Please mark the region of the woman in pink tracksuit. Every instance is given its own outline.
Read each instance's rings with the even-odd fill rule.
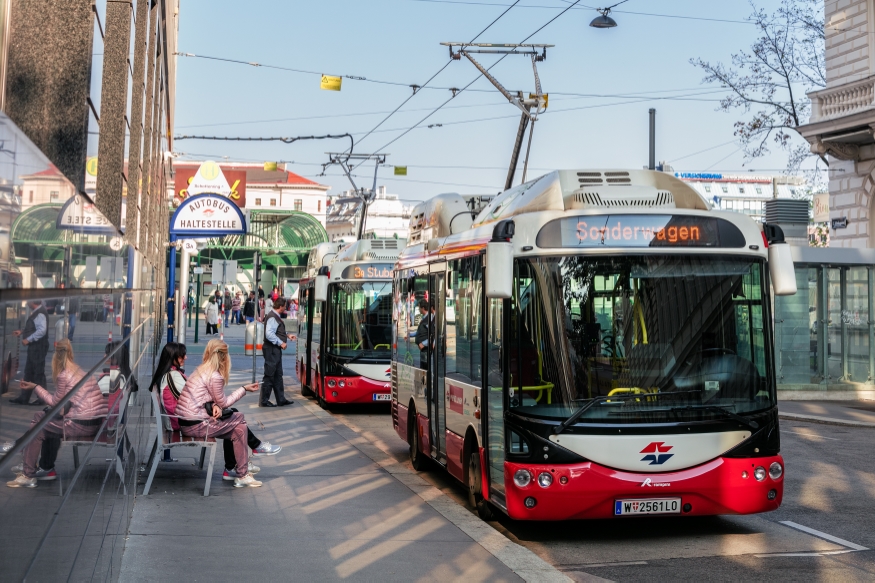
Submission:
[[[241,386],[229,395],[225,395],[224,389],[229,377],[231,364],[227,344],[220,340],[214,339],[207,344],[202,363],[187,380],[180,396],[176,409],[181,431],[184,435],[203,439],[208,436],[231,440],[237,465],[234,487],[257,487],[263,485],[248,472],[249,452],[247,441],[247,426],[242,413],[234,412],[226,419],[221,420],[222,410],[230,407],[244,396],[245,392],[256,392],[259,388],[259,382]],[[205,406],[211,402],[212,414],[208,413]]]
[[[61,439],[89,439],[95,436],[108,413],[107,399],[103,396],[94,377],[89,377],[73,396],[69,403],[69,408],[64,415],[53,419],[23,450],[23,472],[14,480],[7,483],[8,487],[36,487],[38,480],[53,480],[57,477],[54,469],[54,465]],[[34,389],[38,397],[52,408],[78,383],[85,377],[86,372],[74,362],[73,348],[69,340],[63,339],[55,343],[55,351],[52,361],[52,374],[56,387],[54,394],[48,392],[44,387],[23,381],[20,382],[22,389]],[[49,455],[39,460],[41,450],[44,442],[53,442],[53,447],[45,448]],[[47,414],[41,411],[35,414],[32,424],[39,422]]]

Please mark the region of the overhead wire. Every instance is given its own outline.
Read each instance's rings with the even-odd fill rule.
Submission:
[[[377,151],[383,150],[406,135],[436,113],[452,100],[462,93],[483,76],[482,72],[464,87],[458,91],[453,93],[452,97],[445,101],[418,122],[379,148]],[[563,10],[517,44],[522,44],[524,43],[575,6],[581,0],[575,0],[575,2]],[[504,53],[495,63],[485,69],[488,71],[495,67],[509,55]]]
[[[359,140],[359,143],[366,139],[384,123],[396,113],[418,93],[418,89],[409,96],[391,112]],[[476,35],[470,42],[473,42],[496,23],[500,19],[510,11],[521,0],[517,0],[512,4]],[[422,85],[419,88],[425,87],[441,73],[453,62],[450,58],[445,64]]]

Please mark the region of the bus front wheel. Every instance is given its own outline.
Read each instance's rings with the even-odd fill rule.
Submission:
[[[490,503],[484,499],[482,492],[482,472],[479,451],[475,444],[470,448],[468,458],[467,470],[468,499],[469,503],[477,512],[480,518],[485,521],[493,520],[494,514]]]

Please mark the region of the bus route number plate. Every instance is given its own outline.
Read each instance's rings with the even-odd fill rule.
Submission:
[[[679,514],[681,511],[681,498],[663,498],[661,499],[644,499],[622,500],[615,500],[615,515],[667,514]]]
[[[373,400],[376,401],[390,401],[391,399],[391,394],[375,394],[377,393],[373,394]]]

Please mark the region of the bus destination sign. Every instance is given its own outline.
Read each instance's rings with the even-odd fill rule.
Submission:
[[[348,266],[341,272],[341,279],[360,280],[392,279],[393,273],[393,264],[387,263],[376,263],[372,264],[361,264]]]
[[[746,244],[743,234],[731,223],[722,219],[710,217],[675,215],[597,215],[570,217],[554,220],[543,227],[537,237],[538,246],[544,248],[586,248],[609,247],[628,248],[677,247],[742,247]]]

